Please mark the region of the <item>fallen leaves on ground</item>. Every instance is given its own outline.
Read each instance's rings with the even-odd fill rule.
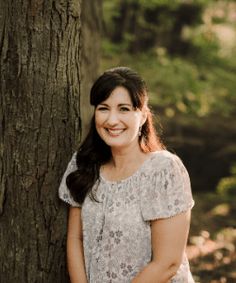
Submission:
[[[215,194],[202,193],[194,196],[196,204],[192,214],[192,223],[190,233],[189,242],[187,248],[187,254],[189,259],[192,272],[196,283],[236,283],[236,203],[232,198]]]

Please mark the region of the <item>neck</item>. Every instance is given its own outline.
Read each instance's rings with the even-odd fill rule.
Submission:
[[[134,160],[136,163],[138,158],[141,158],[146,154],[142,152],[140,147],[139,144],[135,144],[137,145],[130,145],[129,147],[123,148],[113,148],[111,149],[112,155],[112,164],[115,168],[119,169],[124,167],[124,165],[131,164]]]

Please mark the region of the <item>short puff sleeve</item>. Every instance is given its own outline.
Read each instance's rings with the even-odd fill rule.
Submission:
[[[68,163],[66,171],[65,171],[58,189],[59,197],[60,199],[69,204],[73,207],[81,207],[81,206],[78,202],[74,201],[74,200],[66,184],[66,179],[68,175],[76,170],[77,170],[76,160],[76,156],[77,152],[75,152],[72,157],[69,163]]]
[[[182,212],[184,212],[193,207],[194,203],[192,196],[190,181],[188,173],[181,160],[176,156],[176,155],[173,154],[169,157],[165,157],[165,161],[158,162],[158,160],[152,164],[152,168],[148,177],[149,181],[144,181],[141,190],[141,208],[143,219],[147,221],[163,218],[166,218],[174,216]]]

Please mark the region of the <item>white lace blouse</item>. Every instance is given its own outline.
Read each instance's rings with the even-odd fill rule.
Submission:
[[[106,180],[102,175],[94,186],[98,202],[93,201],[89,196],[86,197],[82,207],[83,243],[87,277],[89,283],[130,283],[133,278],[151,261],[152,254],[151,247],[151,235],[150,220],[171,217],[192,208],[194,202],[192,196],[189,178],[188,174],[181,160],[175,155],[166,150],[158,151],[142,164],[138,170],[131,176],[123,180],[114,182]],[[72,199],[65,182],[66,177],[69,173],[76,170],[76,154],[75,152],[63,176],[59,189],[59,197],[72,206],[79,207],[81,206]],[[171,279],[170,283],[194,283],[189,267],[189,263],[185,254],[182,263],[176,275]]]

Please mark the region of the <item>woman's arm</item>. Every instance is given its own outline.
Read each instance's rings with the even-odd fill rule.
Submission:
[[[68,269],[70,277],[71,283],[87,283],[85,268],[83,248],[82,226],[81,217],[81,209],[79,208],[74,207],[70,207],[69,214],[68,226],[67,239],[67,255]]]
[[[189,230],[190,220],[190,211],[188,211],[175,216],[170,218],[155,220],[151,222],[152,242],[152,248],[153,256],[152,260],[132,281],[132,283],[167,283],[176,273],[182,261],[182,259],[185,249]]]

